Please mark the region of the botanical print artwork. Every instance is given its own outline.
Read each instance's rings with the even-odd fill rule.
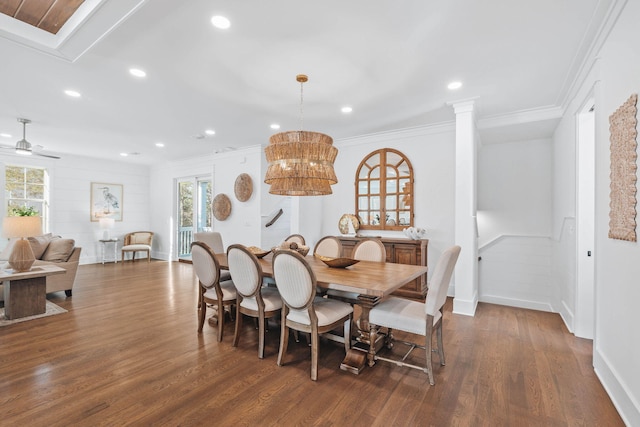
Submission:
[[[610,124],[611,160],[610,207],[609,238],[637,242],[636,229],[636,210],[637,154],[636,150],[637,144],[637,94],[633,95],[609,117]]]

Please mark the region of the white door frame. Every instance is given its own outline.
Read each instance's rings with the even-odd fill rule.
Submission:
[[[594,260],[595,226],[595,101],[592,93],[576,115],[577,132],[576,157],[577,161],[576,168],[576,223],[577,227],[576,242],[576,283],[574,327],[574,334],[579,337],[593,339],[595,323],[595,264]]]

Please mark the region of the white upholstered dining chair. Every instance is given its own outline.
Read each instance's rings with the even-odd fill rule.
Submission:
[[[210,247],[214,253],[224,253],[225,251],[221,234],[218,232],[196,232],[192,235],[194,236],[194,241],[198,241],[206,243]]]
[[[304,246],[305,244],[305,239],[302,235],[298,234],[292,234],[285,239],[285,242],[291,243],[295,243],[294,242],[300,246]]]
[[[365,239],[356,244],[353,250],[352,258],[362,261],[382,262],[386,262],[386,250],[381,240],[377,239]],[[329,297],[341,300],[352,304],[357,303],[358,297],[358,293],[347,292],[333,289],[329,289],[326,293]]]
[[[238,347],[242,326],[243,315],[257,318],[259,334],[258,355],[261,360],[264,356],[265,338],[265,324],[267,320],[280,314],[283,304],[277,289],[272,287],[262,287],[262,269],[255,255],[242,245],[229,245],[227,256],[229,270],[234,278],[233,282],[237,291],[236,316],[235,332],[233,346]]]
[[[313,251],[314,255],[319,255],[327,257],[337,258],[342,257],[342,251],[343,253],[342,245],[340,241],[337,237],[333,236],[325,236],[318,241],[315,246]]]
[[[199,282],[198,315],[199,322],[198,327],[198,333],[202,332],[204,322],[206,315],[207,303],[217,307],[218,342],[222,340],[224,327],[225,307],[230,307],[236,303],[237,297],[237,293],[234,284],[231,280],[224,281],[220,281],[220,269],[219,264],[209,246],[201,242],[195,242],[191,243],[192,262],[194,270]]]
[[[224,253],[225,251],[221,234],[218,232],[196,232],[192,235],[194,236],[193,240],[196,241],[202,242],[208,245],[214,253]],[[229,270],[221,270],[220,275],[220,281],[223,282],[227,280],[231,280],[231,276]]]
[[[376,355],[374,359],[391,362],[400,365],[422,370],[427,373],[431,385],[435,384],[433,375],[432,360],[432,351],[438,351],[441,366],[445,366],[445,359],[442,335],[443,306],[446,300],[448,287],[460,252],[460,246],[454,246],[444,251],[437,264],[430,282],[426,298],[424,303],[397,297],[391,297],[371,309],[369,314],[370,336],[371,344],[375,343],[379,327],[388,328],[386,339],[388,348],[393,346],[393,329],[400,330],[425,337],[425,344],[421,345],[408,342],[404,342],[411,348],[400,361],[387,358]],[[426,366],[422,367],[405,362],[410,352],[416,347],[426,350]],[[437,338],[437,349],[432,349],[433,334],[435,330]]]
[[[350,333],[353,310],[352,305],[342,302],[316,296],[316,277],[309,265],[301,255],[293,251],[278,251],[273,256],[272,262],[274,275],[277,287],[284,303],[282,311],[280,344],[277,362],[279,366],[283,366],[283,359],[287,349],[290,328],[311,334],[311,380],[317,380],[319,345],[319,334],[325,333],[343,325],[345,351],[350,350]]]

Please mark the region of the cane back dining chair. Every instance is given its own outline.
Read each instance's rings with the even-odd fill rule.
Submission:
[[[386,250],[381,240],[377,239],[365,239],[357,243],[353,249],[352,258],[362,261],[386,262]],[[358,297],[358,293],[347,292],[333,289],[329,289],[326,293],[329,297],[341,300],[353,304],[357,303]]]
[[[136,253],[139,252],[146,252],[148,263],[150,260],[150,255],[154,233],[149,231],[138,231],[126,234],[124,238],[121,250],[122,261],[125,261],[125,253],[132,253],[132,260],[135,261]]]
[[[273,271],[277,287],[284,303],[282,310],[280,345],[277,362],[278,366],[283,366],[283,359],[287,349],[290,328],[311,334],[311,380],[317,380],[318,372],[319,335],[330,331],[343,324],[345,352],[350,349],[350,338],[351,322],[353,310],[352,306],[346,303],[316,296],[316,277],[309,265],[301,255],[293,251],[279,251],[274,254],[272,259]]]
[[[224,328],[225,306],[230,308],[236,303],[237,297],[236,289],[232,280],[220,281],[220,269],[219,264],[209,246],[201,242],[196,241],[191,244],[192,261],[193,267],[199,282],[198,315],[199,322],[198,327],[198,333],[202,332],[208,303],[217,308],[218,341],[222,341]]]
[[[245,246],[236,244],[229,246],[227,252],[228,266],[233,278],[233,282],[237,291],[236,315],[235,332],[233,346],[237,348],[242,330],[243,315],[257,318],[259,334],[258,356],[261,360],[264,356],[265,338],[265,324],[267,320],[280,314],[283,304],[277,289],[272,287],[262,287],[262,270],[256,256],[249,251]]]
[[[390,349],[393,345],[393,329],[400,330],[425,337],[425,345],[408,342],[403,343],[409,346],[409,350],[400,361],[375,355],[375,359],[391,362],[399,365],[422,370],[427,373],[431,385],[435,385],[432,364],[432,352],[437,350],[441,365],[445,366],[445,359],[442,335],[443,306],[446,300],[448,287],[460,252],[460,246],[453,246],[443,252],[435,268],[424,303],[396,297],[391,297],[372,308],[369,314],[370,334],[370,343],[375,343],[379,327],[387,328],[386,343]],[[415,347],[426,350],[426,365],[422,367],[404,362]],[[437,349],[432,349],[433,334],[435,330],[437,341]]]

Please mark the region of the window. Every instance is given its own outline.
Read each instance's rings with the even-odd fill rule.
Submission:
[[[360,220],[362,229],[401,230],[407,227],[413,226],[413,173],[411,163],[401,152],[393,149],[385,148],[370,153],[360,164],[356,172],[356,211]]]
[[[47,169],[7,165],[5,169],[5,198],[7,205],[7,215],[11,214],[12,210],[17,207],[32,207],[39,213],[42,218],[43,233],[48,231],[49,201],[49,179]]]
[[[193,240],[193,232],[212,231],[212,180],[208,177],[189,177],[177,179],[177,191],[178,245],[178,257],[190,254],[190,246]]]

